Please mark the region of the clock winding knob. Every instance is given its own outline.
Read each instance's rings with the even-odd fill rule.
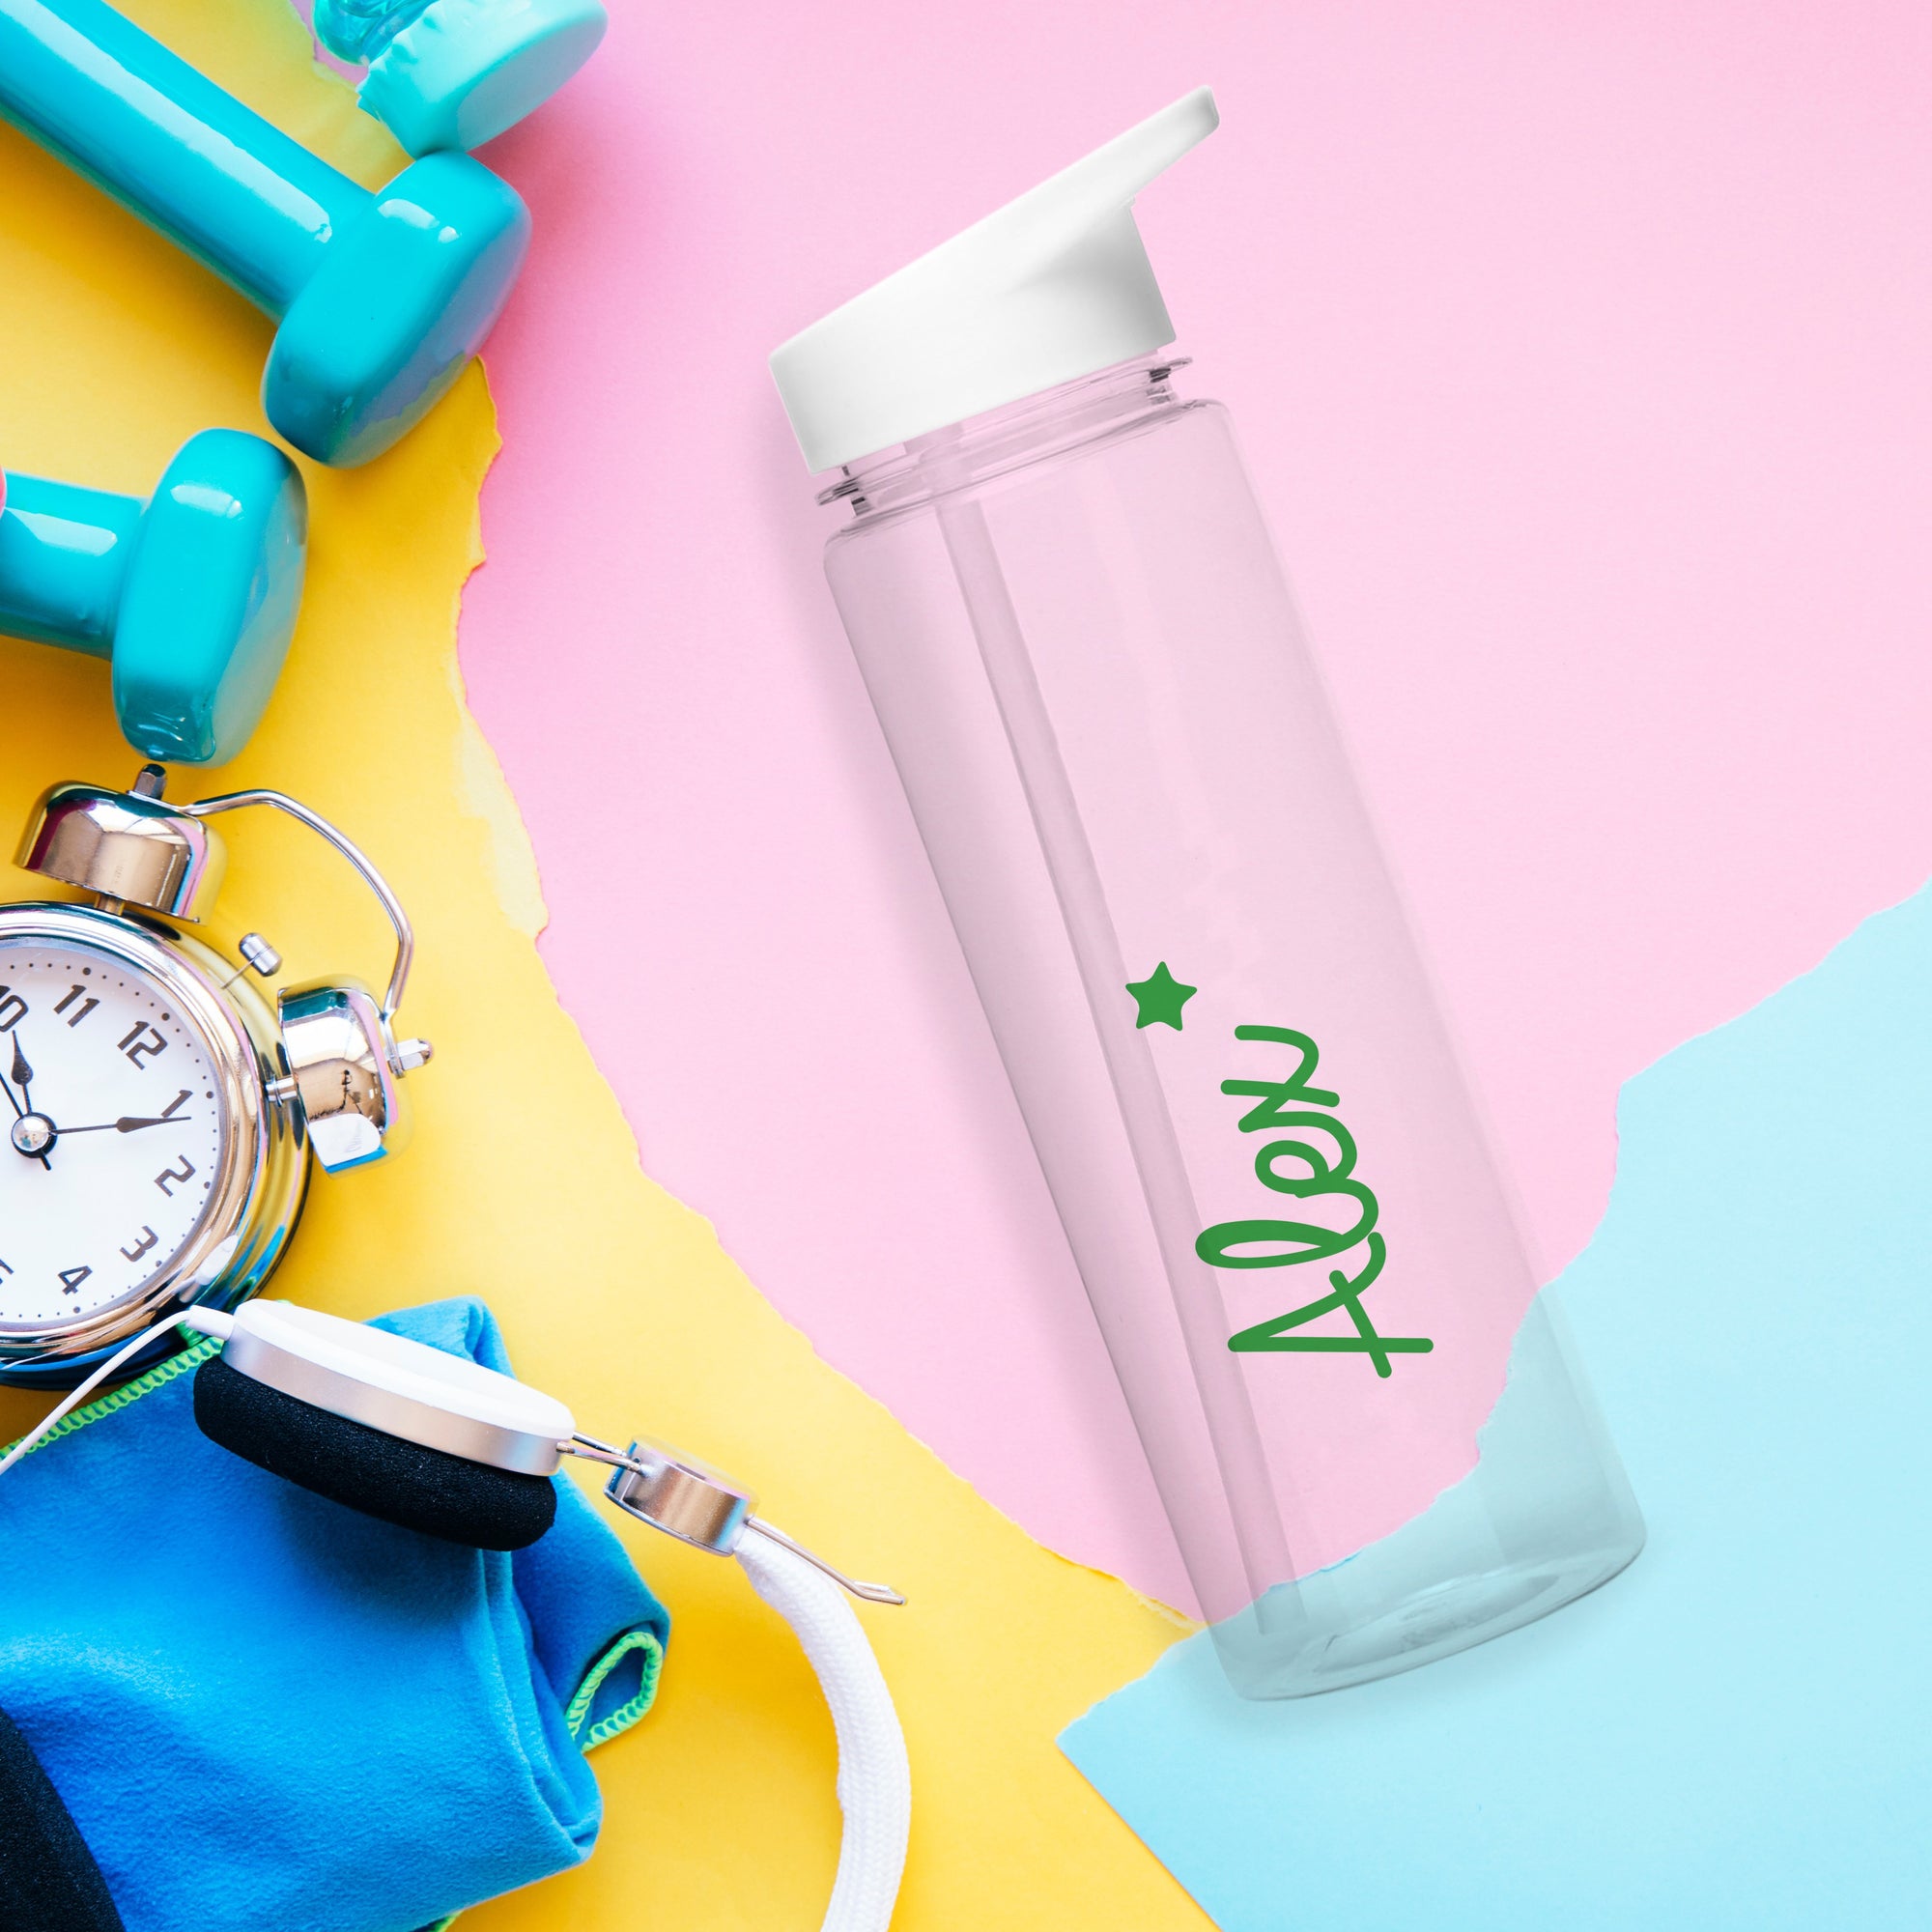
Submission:
[[[428,1064],[434,1058],[434,1047],[427,1038],[412,1037],[397,1041],[390,1058],[397,1071],[405,1073],[416,1070]]]
[[[282,958],[276,949],[259,932],[249,932],[241,937],[237,949],[244,964],[263,979],[272,978],[282,969]]]

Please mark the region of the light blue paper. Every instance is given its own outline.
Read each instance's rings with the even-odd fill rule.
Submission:
[[[1546,1621],[1414,1673],[1311,1700],[1246,1704],[1227,1690],[1206,1636],[1193,1638],[1067,1729],[1062,1748],[1227,1932],[1833,1932],[1932,1927],[1932,893],[1870,921],[1816,970],[1738,1021],[1680,1048],[1624,1090],[1617,1178],[1603,1228],[1561,1283],[1562,1301],[1651,1527],[1649,1548],[1618,1580]]]

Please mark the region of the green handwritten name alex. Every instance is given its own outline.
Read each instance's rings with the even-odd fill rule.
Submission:
[[[1288,1046],[1298,1055],[1298,1064],[1285,1080],[1224,1080],[1221,1093],[1257,1101],[1238,1122],[1243,1134],[1286,1128],[1318,1133],[1334,1145],[1333,1156],[1310,1140],[1287,1136],[1267,1141],[1255,1155],[1256,1176],[1269,1190],[1306,1202],[1331,1198],[1349,1203],[1350,1225],[1276,1218],[1227,1221],[1206,1228],[1196,1240],[1197,1254],[1212,1266],[1233,1269],[1291,1267],[1345,1257],[1359,1247],[1363,1254],[1353,1274],[1342,1265],[1328,1271],[1329,1293],[1231,1336],[1227,1347],[1236,1352],[1354,1352],[1369,1355],[1379,1378],[1390,1377],[1392,1354],[1432,1352],[1434,1345],[1428,1338],[1380,1336],[1360,1299],[1383,1269],[1386,1253],[1375,1192],[1354,1177],[1356,1147],[1350,1130],[1329,1111],[1339,1105],[1339,1094],[1311,1086],[1320,1052],[1311,1037],[1290,1028],[1243,1026],[1234,1029],[1236,1040]],[[1337,1311],[1348,1315],[1354,1333],[1312,1335],[1294,1332]]]

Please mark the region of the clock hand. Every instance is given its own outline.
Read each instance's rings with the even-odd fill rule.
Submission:
[[[27,1108],[14,1094],[12,1086],[4,1077],[0,1077],[0,1090],[4,1092],[18,1120],[25,1122],[29,1117]],[[14,1045],[14,1075],[17,1080],[20,1076],[20,1071],[26,1065],[15,1035]],[[42,1151],[33,1154],[47,1172],[51,1172],[51,1163],[45,1149],[52,1144],[50,1139],[42,1145]],[[31,1081],[31,1067],[26,1067],[26,1080]],[[23,1080],[23,1092],[26,1084]]]
[[[11,1075],[14,1082],[19,1087],[23,1102],[28,1112],[33,1110],[30,1088],[34,1073],[25,1057],[15,1030],[14,1037],[14,1046]]]
[[[182,1115],[178,1111],[191,1096],[191,1090],[182,1090],[161,1114],[150,1117],[124,1116],[113,1122],[77,1127],[62,1127],[56,1130],[61,1137],[74,1133],[113,1130],[125,1134],[156,1125],[194,1118]]]

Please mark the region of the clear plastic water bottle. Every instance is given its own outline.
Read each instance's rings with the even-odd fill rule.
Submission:
[[[1535,1282],[1397,892],[1374,834],[1222,408],[1187,397],[1169,318],[1131,215],[1134,194],[1217,125],[1207,89],[1182,99],[807,329],[772,357],[803,450],[846,519],[828,546],[827,572],[1201,1603],[1234,1685],[1251,1696],[1305,1695],[1410,1667],[1521,1625],[1606,1580],[1637,1554],[1644,1528],[1615,1454]]]

